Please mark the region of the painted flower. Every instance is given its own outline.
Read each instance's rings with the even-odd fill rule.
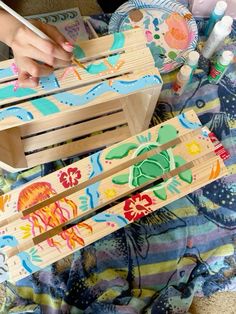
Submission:
[[[202,148],[201,148],[200,144],[193,140],[191,143],[186,144],[187,149],[189,154],[192,155],[196,155],[201,153],[202,152]]]
[[[139,219],[144,216],[152,212],[152,210],[150,206],[154,203],[153,202],[149,195],[145,194],[137,194],[133,196],[125,201],[124,210],[124,214],[126,218],[130,221],[134,221]]]
[[[77,167],[69,168],[65,171],[60,172],[59,177],[60,183],[66,188],[72,187],[78,184],[80,177],[81,179],[81,174],[80,169],[79,171]]]

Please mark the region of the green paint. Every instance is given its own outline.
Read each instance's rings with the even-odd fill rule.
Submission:
[[[45,116],[50,115],[55,113],[60,112],[59,108],[51,101],[45,98],[39,98],[41,99],[36,99],[31,101],[32,105],[39,111],[40,111],[41,114]]]
[[[126,184],[129,182],[129,176],[128,174],[125,174],[117,176],[112,179],[112,182],[115,184],[121,185]]]
[[[166,200],[167,198],[167,196],[165,188],[164,187],[159,189],[153,190],[154,195],[160,199],[162,200]]]
[[[73,51],[73,53],[76,59],[80,59],[85,57],[85,53],[84,52],[80,46],[76,45]]]
[[[164,125],[159,129],[157,141],[161,145],[166,143],[177,138],[177,135],[178,133],[175,127],[171,125]]]
[[[193,179],[191,170],[189,170],[191,169],[184,171],[180,173],[179,174],[179,178],[184,181],[190,184],[192,183]],[[186,162],[181,156],[174,156],[175,163],[176,167],[179,167],[187,163]]]
[[[2,100],[15,97],[18,98],[19,98],[31,95],[36,94],[36,91],[32,89],[28,88],[18,88],[15,92],[14,89],[14,85],[8,85],[0,89],[0,99]]]
[[[137,144],[133,143],[125,143],[109,151],[105,158],[108,160],[117,159],[121,159],[128,155],[130,151],[137,148],[138,146]]]
[[[177,56],[177,55],[174,51],[170,51],[168,54],[168,56],[171,60],[175,60]]]
[[[154,37],[154,39],[160,39],[160,36],[157,34],[155,34]]]

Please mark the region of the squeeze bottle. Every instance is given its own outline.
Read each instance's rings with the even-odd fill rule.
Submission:
[[[227,8],[227,3],[224,1],[218,1],[212,13],[211,12],[210,18],[205,31],[205,35],[208,36],[209,36],[213,29],[215,25],[224,15]]]

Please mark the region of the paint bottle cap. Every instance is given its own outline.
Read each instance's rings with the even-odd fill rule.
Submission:
[[[188,54],[187,61],[187,65],[192,66],[196,66],[198,63],[200,55],[197,51],[192,51]]]
[[[217,23],[219,28],[221,29],[219,30],[226,31],[230,31],[233,23],[233,18],[229,16],[225,16]]]
[[[220,16],[224,14],[227,8],[227,3],[224,1],[218,1],[216,4],[214,11],[214,12],[216,15],[220,15]]]
[[[182,66],[180,70],[178,75],[180,80],[186,81],[184,80],[189,80],[190,76],[191,76],[192,70],[190,66],[186,65]]]
[[[234,56],[233,52],[229,51],[224,51],[220,57],[219,60],[220,63],[225,66],[229,65],[232,61],[234,57]]]

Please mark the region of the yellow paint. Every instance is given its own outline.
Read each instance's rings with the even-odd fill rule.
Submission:
[[[188,144],[186,144],[187,149],[189,154],[192,155],[196,155],[202,152],[202,149],[200,144],[194,140]]]
[[[32,235],[31,232],[31,226],[28,224],[24,225],[26,226],[20,226],[20,228],[23,232],[22,240],[23,239],[25,239],[31,236]]]
[[[117,191],[113,188],[109,188],[111,189],[106,189],[104,192],[105,195],[107,199],[109,199],[113,198],[117,195]]]

